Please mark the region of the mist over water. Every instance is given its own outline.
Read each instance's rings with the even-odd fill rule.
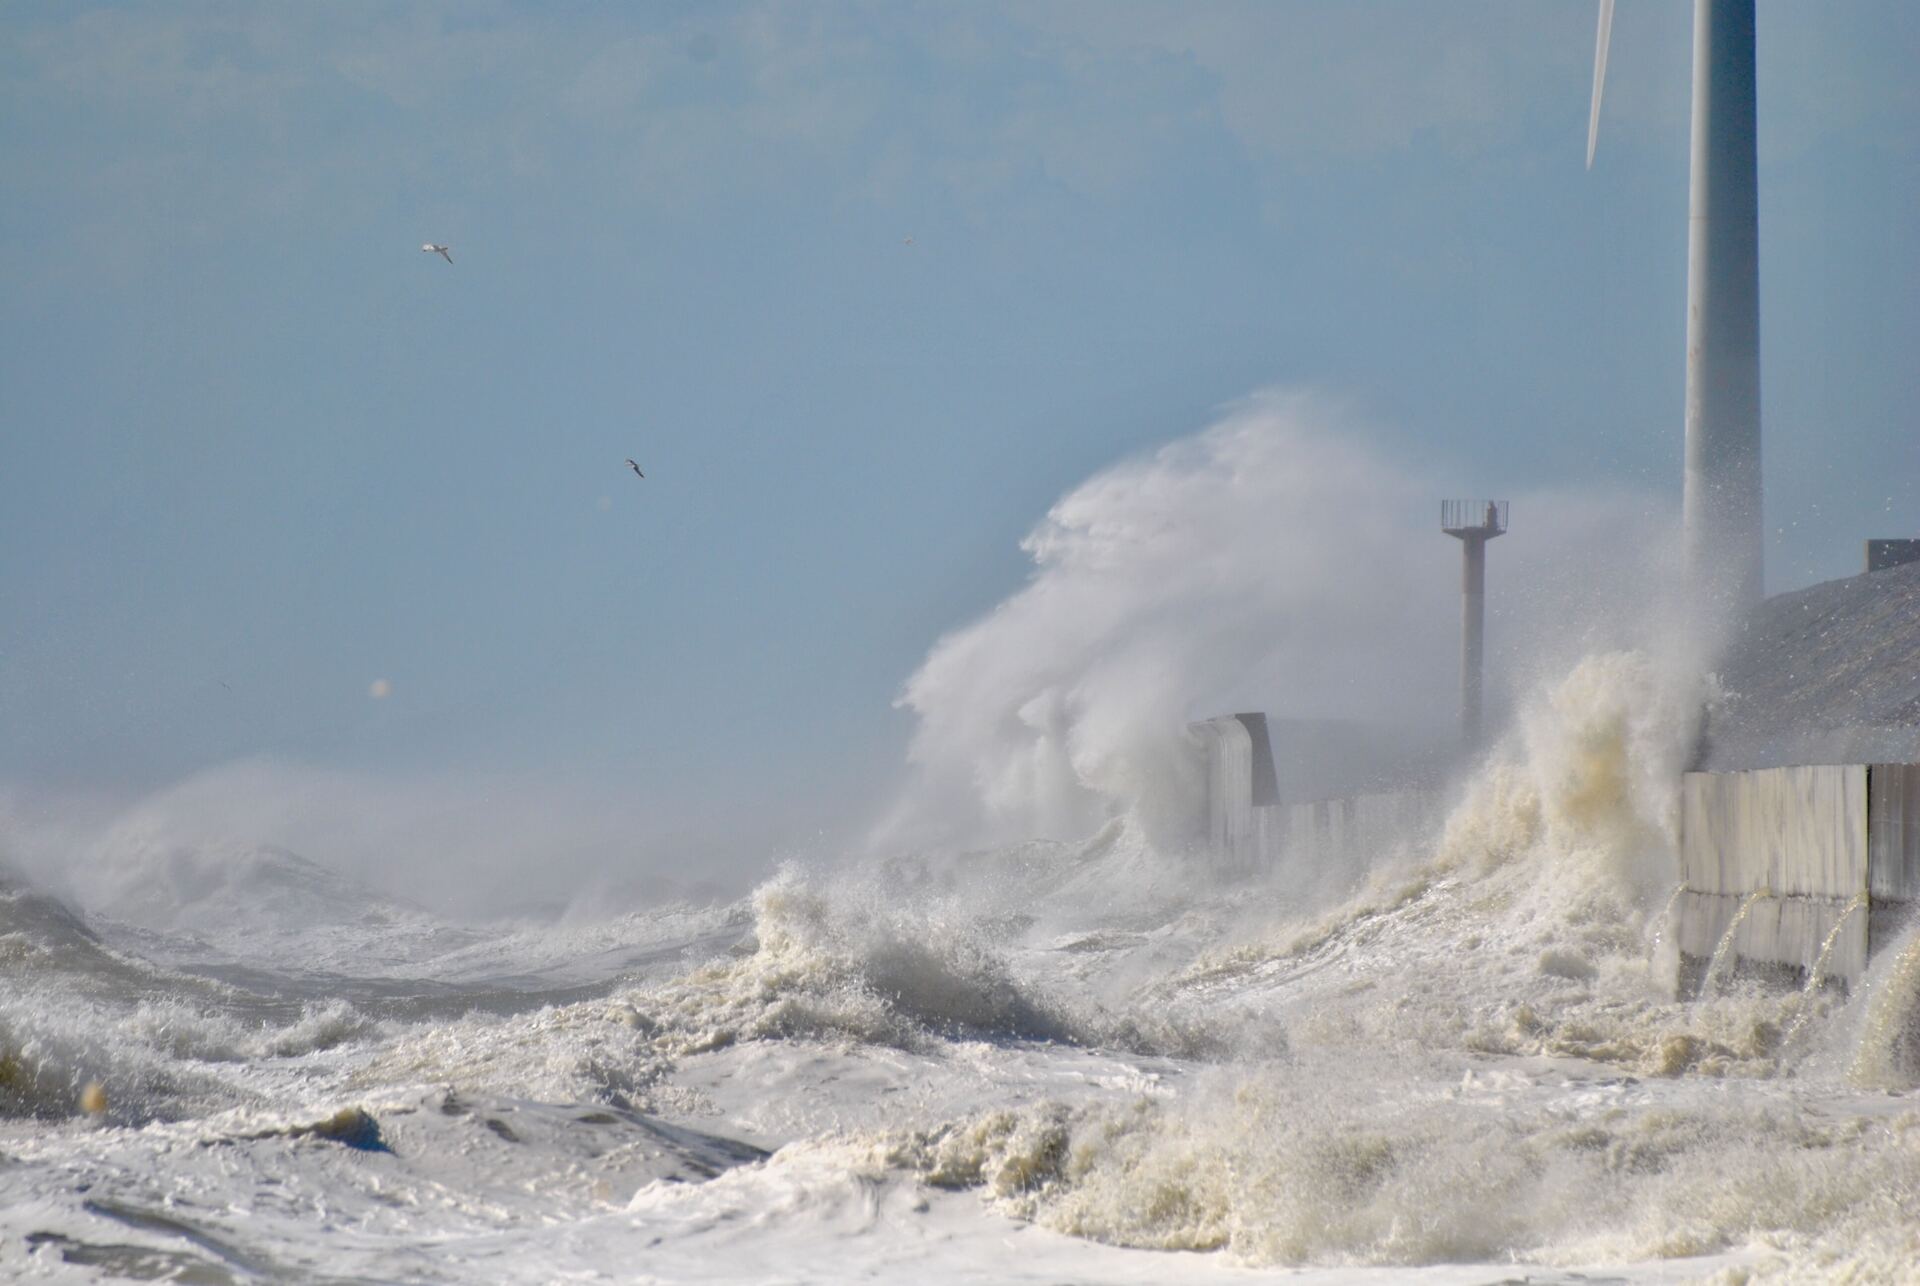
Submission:
[[[5,861],[49,888],[97,910],[126,909],[155,922],[226,882],[243,882],[262,850],[278,850],[320,864],[346,881],[455,916],[551,916],[623,910],[665,899],[738,896],[768,869],[764,847],[743,856],[738,835],[689,836],[683,828],[703,807],[690,803],[664,822],[651,800],[618,774],[463,770],[381,772],[257,757],[217,764],[153,789],[52,789],[42,786],[0,786],[0,835]]]

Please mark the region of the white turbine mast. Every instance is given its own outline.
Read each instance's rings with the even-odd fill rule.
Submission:
[[[1703,621],[1712,626],[1729,624],[1761,599],[1764,581],[1761,458],[1755,0],[1695,0],[1690,155],[1685,421],[1684,558],[1689,592]],[[1587,154],[1589,170],[1595,153],[1614,2],[1600,0]]]

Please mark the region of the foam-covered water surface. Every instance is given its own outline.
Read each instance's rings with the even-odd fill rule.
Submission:
[[[682,905],[563,923],[452,924],[277,851],[169,855],[145,890],[92,908],[11,878],[0,901],[0,1263],[11,1276],[257,1280],[547,1281],[556,1276],[816,1280],[912,1271],[952,1280],[1210,1280],[1308,1268],[1307,1280],[1366,1281],[1417,1269],[1426,1280],[1901,1279],[1920,1258],[1920,1067],[1912,1034],[1920,946],[1890,948],[1855,994],[1730,979],[1694,1000],[1672,996],[1659,952],[1671,886],[1672,782],[1685,707],[1646,656],[1602,652],[1542,688],[1511,736],[1462,782],[1445,826],[1354,874],[1337,903],[1300,906],[1271,880],[1216,878],[1204,853],[1162,847],[1124,815],[1080,841],[783,869],[737,905]],[[244,928],[256,892],[263,932]]]

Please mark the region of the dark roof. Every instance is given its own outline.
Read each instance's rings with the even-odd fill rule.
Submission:
[[[1920,762],[1920,562],[1828,582],[1765,600],[1726,650],[1718,672],[1725,699],[1710,711],[1698,767],[1718,771],[1807,763]]]

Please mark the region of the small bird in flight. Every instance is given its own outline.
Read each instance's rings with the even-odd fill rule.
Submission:
[[[645,475],[637,464],[633,459],[629,458],[624,461],[628,467],[631,468],[636,475],[644,479]]]
[[[914,244],[914,238],[911,236],[907,236],[903,238],[902,244],[910,246]]]
[[[452,261],[449,246],[429,243],[421,247],[422,251],[428,253],[436,253],[442,256],[450,265]]]

